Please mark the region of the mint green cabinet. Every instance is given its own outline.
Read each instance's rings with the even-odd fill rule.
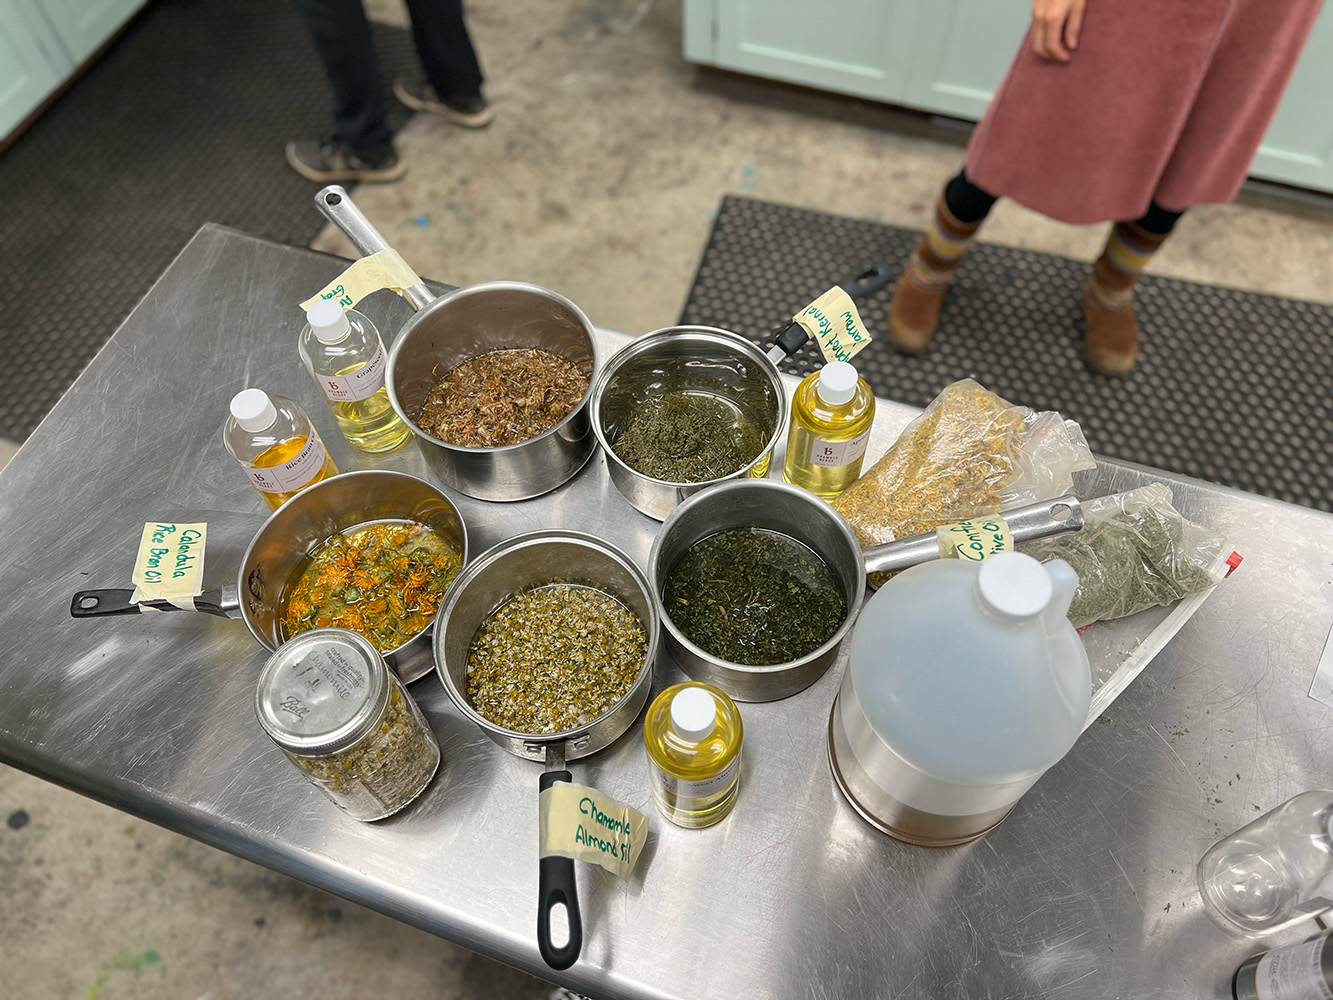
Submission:
[[[0,0],[0,140],[4,139],[56,90],[144,4],[147,0]]]
[[[685,0],[685,57],[691,61],[971,120],[980,119],[1025,35],[1031,15],[1028,0],[770,0]],[[1333,5],[1325,5],[1275,119],[1251,168],[1252,175],[1333,193],[1333,120],[1328,103],[1333,91]]]
[[[36,11],[16,3],[0,2],[0,139],[15,127],[55,89],[72,66],[59,43]]]

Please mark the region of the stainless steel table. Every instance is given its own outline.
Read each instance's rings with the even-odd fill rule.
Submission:
[[[651,808],[639,728],[599,755],[574,765],[576,777],[652,815],[655,837],[633,883],[580,865],[586,940],[581,962],[557,977],[543,966],[534,946],[538,767],[501,752],[452,709],[434,676],[413,686],[441,742],[446,765],[428,793],[400,818],[365,826],[340,815],[269,743],[253,718],[254,679],[266,656],[239,623],[184,613],[73,621],[66,610],[75,589],[126,585],[142,522],[161,516],[210,521],[207,584],[228,580],[266,510],[223,449],[219,432],[231,393],[250,384],[294,397],[308,408],[343,469],[370,466],[344,445],[295,353],[300,301],[341,271],[343,261],[204,226],[0,476],[1,571],[6,597],[0,614],[0,760],[597,997],[1143,997],[1217,997],[1237,964],[1259,947],[1220,932],[1201,913],[1192,866],[1210,843],[1298,791],[1330,785],[1333,712],[1306,696],[1333,614],[1333,517],[1122,463],[1105,462],[1079,485],[1091,495],[1164,479],[1185,513],[1227,532],[1246,562],[1001,826],[976,843],[947,850],[913,849],[880,836],[859,819],[836,791],[826,763],[825,726],[842,664],[806,692],[782,702],[742,706],[747,731],[742,794],[729,820],[704,832],[671,828]],[[573,485],[541,499],[503,506],[459,500],[478,551],[508,535],[557,523],[591,527],[644,561],[653,524],[622,501],[596,457]],[[874,447],[882,448],[913,415],[911,408],[882,403]],[[424,476],[422,460],[408,448],[380,464]],[[407,306],[384,292],[371,310],[406,318]],[[658,688],[680,678],[673,664],[660,664]]]

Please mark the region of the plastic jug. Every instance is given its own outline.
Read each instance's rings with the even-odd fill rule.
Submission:
[[[1080,639],[1065,617],[1079,578],[1062,559],[1043,564],[1021,553],[999,553],[977,563],[947,558],[901,572],[865,604],[853,632],[850,660],[830,720],[830,759],[837,782],[859,813],[876,828],[908,843],[944,847],[974,839],[997,825],[1027,790],[1070,749],[1083,728],[1091,699],[1090,667]]]

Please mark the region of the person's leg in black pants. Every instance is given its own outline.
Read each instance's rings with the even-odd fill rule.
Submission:
[[[473,128],[487,125],[494,115],[481,93],[483,75],[464,21],[462,0],[406,0],[411,21],[414,39],[425,74],[425,80],[397,79],[394,84],[394,94],[409,108],[440,114],[459,124]]]
[[[360,0],[293,0],[313,41],[334,91],[335,138],[358,153],[372,158],[387,151],[391,145],[391,133],[386,122],[386,105],[370,27]]]
[[[340,180],[394,180],[406,171],[395,154],[386,117],[386,102],[369,24],[360,0],[293,0],[321,59],[335,96],[333,141],[305,140],[288,144],[287,159],[294,168],[308,178],[325,183]]]

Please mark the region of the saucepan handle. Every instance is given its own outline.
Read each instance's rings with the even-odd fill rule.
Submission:
[[[573,860],[567,857],[549,856],[539,860],[539,893],[537,935],[540,954],[550,968],[560,970],[570,967],[580,955],[582,942],[582,927]],[[551,913],[554,907],[561,904],[565,907],[569,931],[567,943],[558,947],[553,943],[551,932]],[[540,776],[540,790],[545,790],[557,782],[572,782],[572,774],[567,770],[548,770]]]
[[[885,287],[893,277],[895,273],[887,262],[881,261],[864,265],[836,283],[854,300],[871,294]],[[793,355],[803,347],[809,339],[807,331],[799,324],[792,322],[776,337],[774,346],[767,351],[768,357],[775,363],[780,363],[784,357]]]
[[[364,257],[391,248],[389,244],[378,230],[351,200],[344,188],[338,185],[329,185],[319,191],[315,199],[318,210],[346,236]],[[434,297],[422,282],[418,282],[402,291],[415,308],[419,310],[431,302]]]
[[[155,599],[132,602],[133,589],[101,589],[76,592],[71,599],[70,612],[72,617],[79,618],[134,614],[152,611],[176,611],[181,609],[167,601]],[[194,610],[226,618],[240,618],[239,594],[235,585],[227,585],[218,589],[204,592],[194,597]]]
[[[1007,523],[1013,542],[1017,543],[1082,529],[1085,521],[1078,498],[1070,494],[1054,499],[1005,511],[1000,514]],[[941,557],[936,534],[932,532],[864,549],[863,554],[867,573],[895,572]]]

